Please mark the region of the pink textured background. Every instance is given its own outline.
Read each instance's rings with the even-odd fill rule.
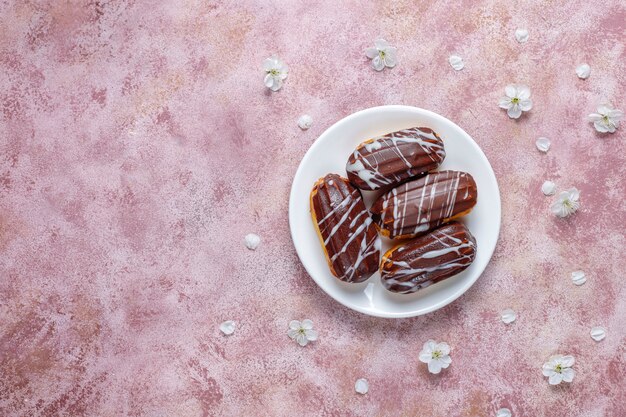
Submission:
[[[491,416],[504,405],[516,416],[626,416],[626,350],[625,125],[615,135],[598,135],[584,117],[605,99],[625,110],[625,65],[626,7],[623,1],[382,1],[376,2],[298,1],[197,2],[128,2],[2,1],[0,9],[0,416]],[[304,272],[291,243],[287,222],[288,192],[298,163],[315,138],[334,122],[357,110],[381,104],[409,104],[433,110],[456,122],[475,138],[492,163],[502,189],[503,219],[500,241],[487,271],[463,297],[440,311],[413,320],[374,319],[348,310],[327,297]],[[544,179],[581,189],[582,210],[568,220],[554,219],[539,188]],[[517,122],[496,106],[506,83],[523,82],[533,89],[534,109]],[[453,364],[439,376],[429,375],[416,356],[429,337],[451,344]],[[550,387],[540,367],[554,353],[574,354],[577,376],[571,385]],[[382,35],[398,48],[399,66],[381,73],[373,72],[362,50]],[[291,68],[282,91],[272,94],[263,87],[261,61],[276,52]],[[303,349],[285,335],[289,320],[311,317],[321,338]],[[256,231],[264,241],[254,253],[243,246],[243,236]],[[518,312],[517,322],[505,327],[498,313],[509,306]],[[227,338],[218,331],[220,321],[237,320],[237,333]],[[467,63],[463,72],[452,71],[446,59],[457,52]],[[295,122],[303,112],[313,115],[314,127],[302,133]],[[576,288],[568,275],[577,268],[587,272],[588,283]],[[533,145],[538,136],[548,136],[554,145],[546,156]],[[593,325],[605,326],[609,336],[598,344],[588,334]],[[581,61],[591,64],[592,76],[584,82],[573,71]],[[356,395],[353,382],[362,376],[370,381],[369,395]],[[513,37],[517,26],[530,29],[530,42],[520,45]]]

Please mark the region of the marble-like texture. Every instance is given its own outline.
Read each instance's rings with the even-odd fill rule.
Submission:
[[[491,416],[505,406],[516,416],[625,416],[626,366],[626,236],[626,125],[612,135],[599,135],[585,119],[604,100],[626,109],[625,71],[626,7],[622,0],[590,1],[335,1],[33,1],[0,1],[0,416]],[[348,310],[326,296],[305,273],[291,244],[287,217],[289,185],[300,160],[315,138],[335,121],[359,109],[382,104],[411,104],[438,112],[459,124],[478,141],[494,167],[502,190],[503,218],[500,242],[486,272],[466,294],[446,308],[423,317],[401,320],[374,319]],[[570,219],[555,219],[539,187],[546,179],[581,190],[582,209]],[[506,83],[526,83],[533,91],[534,108],[515,122],[496,106]],[[429,375],[417,355],[428,338],[449,342],[453,364],[439,375]],[[541,373],[541,365],[555,352],[576,356],[573,384],[551,387]],[[398,48],[398,67],[376,73],[362,51],[381,35]],[[275,53],[291,67],[283,90],[272,94],[263,86],[262,60]],[[321,337],[303,349],[286,336],[290,319],[312,318]],[[261,235],[262,243],[254,252],[244,247],[244,236],[251,232]],[[604,326],[608,337],[598,344],[588,336],[591,326]],[[589,279],[583,287],[572,286],[571,271],[583,269]],[[589,80],[578,79],[574,69],[583,61],[594,69]],[[552,139],[550,152],[542,155],[534,146],[539,135]],[[500,312],[508,307],[517,312],[517,321],[507,326],[500,321]],[[462,55],[466,68],[455,72],[446,61],[451,54]],[[225,337],[218,328],[225,319],[237,321],[236,333]],[[300,130],[295,121],[306,112],[316,121],[308,131]],[[358,377],[369,380],[369,393],[359,396],[353,387]],[[529,29],[529,42],[520,45],[513,34],[519,26]]]

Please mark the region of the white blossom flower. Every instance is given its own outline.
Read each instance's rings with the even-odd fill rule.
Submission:
[[[514,310],[510,309],[505,309],[505,310],[501,312],[501,319],[505,324],[509,324],[515,321],[516,319],[516,314]]]
[[[564,356],[559,354],[551,357],[548,362],[544,363],[542,368],[543,372],[543,375],[549,377],[549,383],[552,385],[558,385],[563,381],[571,383],[575,375],[575,371],[571,367],[574,365],[575,361],[574,357],[570,355]]]
[[[379,39],[375,41],[375,47],[367,48],[365,51],[366,56],[372,60],[372,67],[377,71],[382,71],[386,67],[392,68],[396,65],[397,61],[396,53],[397,49],[389,45],[387,41],[383,39]]]
[[[368,381],[363,378],[361,378],[356,381],[355,386],[355,391],[358,393],[363,395],[367,393],[369,389]]]
[[[265,59],[263,63],[263,68],[266,74],[264,81],[266,87],[270,88],[274,92],[279,90],[283,86],[283,81],[287,78],[288,72],[288,67],[281,60],[274,56]]]
[[[591,67],[587,64],[581,64],[576,68],[576,72],[577,76],[581,79],[587,79],[590,75]]]
[[[230,320],[222,322],[219,328],[221,332],[226,335],[230,335],[234,333],[236,325],[235,321]]]
[[[520,43],[525,43],[527,42],[529,38],[529,34],[528,30],[523,28],[520,28],[515,31],[515,36],[516,40]]]
[[[536,141],[536,146],[538,150],[542,152],[547,153],[550,148],[551,142],[548,138],[544,137],[539,137]]]
[[[464,67],[464,63],[462,57],[461,57],[457,55],[450,55],[449,59],[449,63],[453,69],[459,71],[463,69]]]
[[[556,190],[556,185],[554,182],[547,180],[542,184],[541,189],[542,193],[547,196],[550,196],[555,194]]]
[[[597,109],[597,113],[593,113],[588,116],[589,121],[594,123],[594,126],[597,131],[603,133],[609,132],[610,133],[614,133],[619,126],[619,121],[625,114],[621,111],[613,108],[609,105],[600,105]]]
[[[313,120],[311,116],[307,114],[303,114],[298,120],[298,126],[303,130],[307,130],[312,126]]]
[[[531,93],[528,86],[511,84],[506,86],[505,91],[506,96],[500,99],[499,104],[499,108],[507,109],[507,113],[510,118],[516,119],[520,117],[523,111],[529,111],[532,107],[532,102],[530,98]]]
[[[245,244],[248,249],[253,250],[254,250],[259,246],[261,239],[257,234],[252,233],[245,235]]]
[[[580,191],[574,187],[562,192],[558,196],[556,201],[552,204],[551,209],[552,213],[558,217],[563,218],[575,213],[580,207],[579,197],[580,195]]]
[[[511,411],[507,408],[502,408],[498,410],[496,414],[496,417],[511,417],[512,415]]]
[[[449,355],[450,351],[449,345],[445,343],[438,343],[433,340],[428,340],[424,345],[422,350],[419,355],[419,360],[424,363],[427,363],[429,372],[435,374],[439,374],[442,368],[444,369],[449,367],[451,360]]]
[[[292,320],[289,324],[288,336],[293,339],[301,346],[307,345],[309,341],[315,341],[318,337],[317,332],[313,328],[313,323],[310,319],[306,319],[301,322],[297,320]]]
[[[606,337],[606,331],[603,327],[597,326],[592,328],[590,334],[593,340],[598,342],[602,340]]]

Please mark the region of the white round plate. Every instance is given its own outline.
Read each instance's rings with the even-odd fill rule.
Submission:
[[[345,306],[368,315],[392,318],[410,317],[429,313],[450,303],[467,291],[483,272],[493,254],[499,234],[501,215],[501,206],[498,185],[493,171],[485,155],[473,139],[457,125],[442,116],[426,110],[408,106],[393,105],[370,108],[353,114],[339,121],[328,129],[315,141],[302,160],[293,181],[289,205],[289,219],[292,238],[297,252],[308,273],[327,294]],[[340,281],[331,274],[311,217],[310,208],[310,192],[316,180],[328,173],[336,173],[346,177],[346,161],[358,144],[372,137],[415,126],[431,127],[444,141],[446,157],[439,170],[450,169],[468,172],[475,178],[478,190],[477,204],[470,214],[460,219],[465,223],[477,240],[476,258],[469,268],[457,275],[412,294],[395,294],[385,290],[380,281],[380,274],[376,273],[363,283],[353,284]],[[362,192],[366,204],[369,208],[380,192]],[[383,238],[383,253],[392,246],[391,241]]]

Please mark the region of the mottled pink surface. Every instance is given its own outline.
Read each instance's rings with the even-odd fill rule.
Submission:
[[[216,2],[202,0],[179,2],[127,2],[3,1],[0,7],[0,416],[493,416],[499,407],[509,407],[515,416],[625,416],[626,366],[626,204],[626,125],[612,135],[598,135],[584,117],[605,100],[626,108],[625,50],[626,8],[623,1],[396,1]],[[464,296],[440,311],[415,319],[389,320],[369,317],[347,310],[324,294],[304,271],[293,248],[288,227],[288,193],[298,163],[315,138],[336,121],[357,110],[383,104],[407,104],[433,110],[456,122],[475,138],[492,163],[501,187],[503,214],[500,241],[487,271]],[[539,186],[547,179],[581,189],[582,210],[568,220],[554,219]],[[533,91],[534,109],[515,122],[496,106],[506,83],[527,83]],[[577,375],[572,384],[551,388],[541,373],[541,365],[554,353],[574,354]],[[430,375],[416,356],[429,337],[451,344],[453,365],[438,376]],[[399,66],[378,74],[372,70],[362,51],[381,35],[398,48]],[[262,83],[261,61],[275,52],[291,67],[283,90],[271,94]],[[303,349],[285,335],[289,320],[311,317],[321,337]],[[256,252],[245,248],[242,238],[253,231],[264,239]],[[499,311],[510,307],[518,311],[518,321],[506,327],[499,319]],[[463,56],[467,68],[455,73],[446,61],[452,52]],[[222,336],[217,326],[229,318],[239,323],[234,336]],[[533,146],[538,136],[548,136],[554,145],[546,156]],[[303,112],[313,115],[314,127],[303,133],[295,123]],[[571,284],[570,272],[583,268],[589,281],[579,288]],[[597,344],[588,335],[592,326],[606,326],[608,337]],[[363,397],[354,392],[354,381],[362,376],[369,380],[370,392]],[[575,77],[574,68],[585,61],[593,70],[586,82]],[[519,45],[513,35],[517,27],[529,28],[530,42]]]

